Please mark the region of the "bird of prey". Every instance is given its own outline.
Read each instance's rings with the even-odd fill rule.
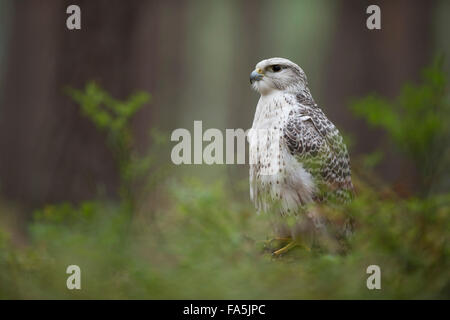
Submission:
[[[287,245],[274,252],[276,256],[299,244],[299,239],[304,233],[313,234],[327,234],[328,219],[310,205],[318,203],[328,203],[332,200],[345,202],[352,198],[353,190],[348,152],[339,131],[315,102],[310,92],[304,71],[296,64],[285,58],[270,58],[259,62],[250,75],[250,84],[261,95],[257,105],[252,127],[248,135],[250,167],[249,177],[250,183],[250,196],[258,212],[262,211],[275,214],[282,217],[289,216],[301,217],[301,223],[287,229],[286,224],[277,226],[277,239],[287,241]]]

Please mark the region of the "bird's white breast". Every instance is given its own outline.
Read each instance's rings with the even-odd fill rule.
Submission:
[[[276,92],[270,95],[261,96],[257,106],[252,127],[249,133],[250,179],[250,191],[251,197],[259,211],[277,211],[281,214],[287,214],[296,212],[299,206],[311,201],[315,187],[311,176],[297,159],[291,155],[283,140],[283,129],[290,113],[295,107],[295,97],[284,94],[280,92]]]

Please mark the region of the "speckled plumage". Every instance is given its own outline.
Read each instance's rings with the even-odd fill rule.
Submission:
[[[350,200],[353,190],[348,152],[339,131],[327,117],[315,102],[309,90],[306,77],[302,69],[287,59],[273,58],[259,62],[252,74],[253,86],[261,95],[256,110],[252,128],[249,134],[250,156],[250,194],[258,211],[275,211],[282,215],[299,213],[301,209],[310,203],[332,200],[345,201]]]

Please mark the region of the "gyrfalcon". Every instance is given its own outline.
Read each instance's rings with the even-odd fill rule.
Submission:
[[[285,58],[271,58],[259,62],[249,76],[252,87],[261,94],[256,110],[252,127],[248,135],[250,167],[250,196],[257,210],[275,214],[279,216],[293,216],[305,218],[294,229],[278,224],[277,237],[290,241],[288,245],[273,253],[279,255],[298,243],[306,224],[312,227],[310,233],[328,234],[327,229],[328,218],[310,206],[316,203],[327,203],[333,200],[346,202],[353,196],[349,155],[341,135],[338,130],[315,102],[310,92],[304,71],[296,64]]]

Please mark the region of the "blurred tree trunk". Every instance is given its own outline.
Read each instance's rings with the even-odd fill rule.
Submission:
[[[107,196],[116,196],[118,176],[113,158],[105,144],[105,138],[89,121],[80,114],[78,106],[63,93],[64,86],[82,88],[88,80],[96,80],[116,98],[125,99],[134,91],[139,89],[151,92],[155,86],[158,67],[157,57],[159,4],[151,1],[136,0],[132,1],[108,0],[86,1],[41,1],[23,0],[14,2],[14,14],[7,58],[8,65],[4,81],[5,86],[0,108],[0,174],[1,192],[9,198],[26,204],[39,205],[46,202],[63,201],[79,201],[91,198],[100,191]],[[82,30],[72,32],[66,28],[66,7],[71,4],[78,4],[81,8]],[[143,110],[137,125],[139,134],[150,127],[150,120],[156,116],[151,106]]]
[[[353,154],[372,152],[378,147],[384,151],[389,150],[389,144],[381,131],[369,129],[365,121],[354,117],[348,109],[348,105],[352,98],[362,97],[371,93],[377,93],[383,96],[392,97],[396,96],[405,82],[419,80],[420,72],[431,60],[432,20],[432,11],[435,1],[410,2],[405,0],[395,1],[380,1],[376,3],[381,9],[381,30],[367,30],[366,25],[366,8],[374,2],[357,0],[342,0],[340,4],[334,40],[331,47],[328,66],[324,68],[326,82],[323,90],[325,94],[323,103],[329,116],[345,131],[357,132],[356,144],[351,150]],[[405,170],[405,159],[401,159],[392,150],[387,152],[379,171],[384,177],[393,182],[400,179],[405,180],[409,188],[414,188],[414,174],[411,164],[406,163]]]
[[[261,31],[262,24],[263,8],[267,6],[267,1],[255,0],[248,0],[246,1],[234,1],[233,6],[238,18],[233,30],[233,55],[231,68],[227,74],[231,75],[228,80],[228,103],[226,124],[226,128],[239,128],[246,130],[250,128],[253,118],[255,101],[257,101],[257,94],[248,95],[249,90],[252,90],[249,85],[249,75],[256,63],[262,59],[261,52],[261,45],[263,40],[263,35]],[[246,177],[248,173],[248,166],[239,165],[237,166],[227,166],[228,179],[231,184],[235,183],[242,176]],[[235,147],[237,151],[237,141],[234,141]],[[233,189],[238,195],[238,190]],[[226,143],[232,143],[227,140]]]

